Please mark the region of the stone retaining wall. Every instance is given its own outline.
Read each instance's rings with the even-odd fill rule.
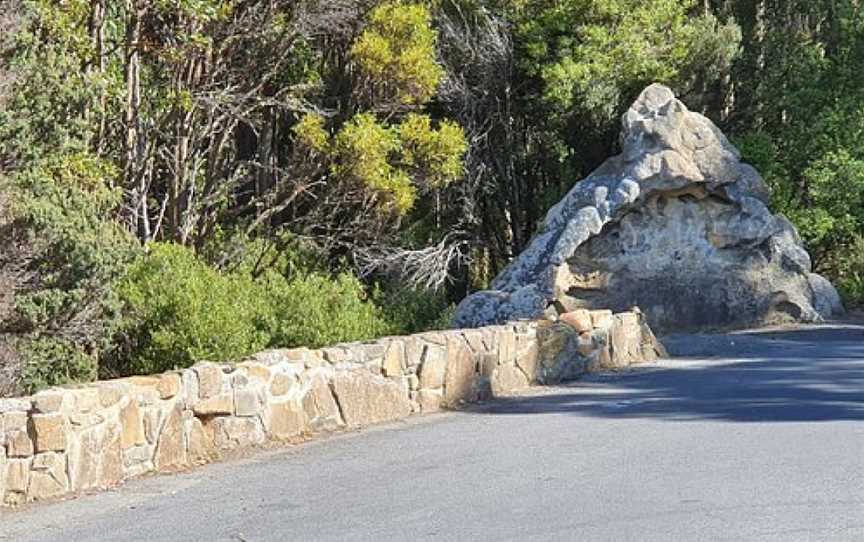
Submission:
[[[296,441],[321,433],[391,421],[517,391],[536,383],[552,383],[574,378],[588,371],[625,366],[664,354],[639,312],[579,311],[564,315],[559,323],[535,322],[385,338],[371,342],[344,344],[318,350],[300,349],[266,351],[238,364],[199,363],[193,367],[153,376],[135,377],[46,390],[26,398],[0,399],[0,500],[7,505],[56,498],[111,486],[146,473],[177,471],[219,459],[225,452],[275,441]]]

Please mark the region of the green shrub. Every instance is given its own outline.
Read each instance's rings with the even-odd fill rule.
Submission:
[[[864,307],[864,270],[851,274],[838,280],[838,288],[840,293],[847,308],[860,308]]]
[[[8,190],[13,200],[11,207],[18,244],[28,247],[28,272],[39,277],[16,294],[16,309],[25,329],[40,332],[53,329],[69,329],[78,325],[89,329],[73,333],[92,348],[108,335],[104,331],[112,326],[106,319],[113,310],[112,285],[125,271],[137,248],[131,236],[110,218],[120,203],[120,191],[108,188],[108,182],[117,173],[110,165],[86,153],[65,156],[53,156],[15,174],[10,184],[0,184],[0,189]]]
[[[14,348],[25,361],[20,379],[20,385],[23,393],[32,393],[47,387],[78,382],[86,382],[94,380],[97,375],[98,364],[95,356],[82,351],[79,346],[74,343],[51,337],[42,337],[16,341]]]
[[[13,294],[13,304],[0,308],[0,334],[6,334],[21,371],[15,378],[22,386],[21,392],[32,392],[46,386],[91,380],[96,373],[100,356],[111,347],[111,339],[116,329],[118,301],[113,288],[139,249],[132,237],[111,219],[119,203],[119,192],[108,187],[114,171],[111,165],[88,153],[58,154],[32,163],[8,176],[0,176],[0,193],[8,203],[0,221],[0,279]]]
[[[150,253],[136,262],[119,286],[119,293],[124,304],[124,337],[122,350],[113,356],[119,372],[143,374],[158,372],[177,367],[185,367],[202,360],[217,361],[233,360],[266,347],[270,338],[268,331],[270,311],[265,293],[250,277],[240,274],[221,273],[199,259],[188,249],[177,244],[152,244]]]
[[[455,310],[455,305],[449,303],[444,292],[434,292],[396,286],[389,289],[378,296],[378,301],[395,334],[410,334],[430,330],[449,329]]]
[[[117,289],[123,303],[124,322],[120,348],[112,354],[110,362],[102,372],[106,374],[147,374],[190,365],[198,361],[232,361],[269,347],[319,347],[340,342],[369,339],[388,334],[391,328],[377,307],[368,299],[362,283],[350,273],[344,272],[333,277],[327,274],[310,272],[287,279],[281,274],[271,270],[255,280],[243,264],[235,272],[220,272],[197,257],[187,248],[176,244],[152,244],[150,253],[135,263]]]
[[[847,308],[857,308],[864,307],[864,236],[858,235],[842,252],[841,256],[837,258],[832,271],[832,275],[836,276],[835,282]]]
[[[267,289],[272,297],[273,311],[272,345],[282,347],[306,346],[315,348],[341,342],[370,339],[391,333],[392,329],[379,309],[368,299],[362,283],[350,273],[342,272],[334,277],[315,273],[296,277],[289,281],[280,275],[272,274],[267,278]]]

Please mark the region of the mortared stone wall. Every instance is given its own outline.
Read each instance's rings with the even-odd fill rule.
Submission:
[[[45,390],[29,397],[0,399],[0,504],[11,505],[62,497],[107,488],[139,475],[177,471],[220,459],[233,451],[277,442],[297,442],[317,434],[372,425],[512,393],[534,384],[549,384],[578,377],[585,372],[624,367],[637,362],[655,359],[665,354],[639,312],[583,311],[563,314],[559,322],[521,322],[475,329],[433,332],[339,345],[315,350],[303,348],[265,351],[237,364],[199,363],[193,367],[152,376],[139,376]]]

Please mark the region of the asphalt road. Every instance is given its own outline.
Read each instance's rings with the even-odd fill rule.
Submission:
[[[204,540],[571,540],[575,541],[724,540],[864,540],[864,327],[836,325],[769,333],[671,337],[667,342],[674,352],[692,356],[626,373],[593,376],[569,387],[547,388],[526,396],[485,404],[466,412],[448,413],[323,440],[242,460],[212,465],[184,475],[155,477],[129,483],[119,490],[75,500],[0,513],[0,540]]]

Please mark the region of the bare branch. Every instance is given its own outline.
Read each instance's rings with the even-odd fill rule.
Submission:
[[[354,257],[359,267],[361,276],[365,277],[373,274],[380,273],[398,277],[406,283],[417,288],[432,290],[437,290],[449,283],[453,282],[452,270],[467,263],[469,243],[459,236],[465,236],[460,231],[448,235],[437,244],[423,249],[410,249],[382,246],[367,247],[356,250]]]

